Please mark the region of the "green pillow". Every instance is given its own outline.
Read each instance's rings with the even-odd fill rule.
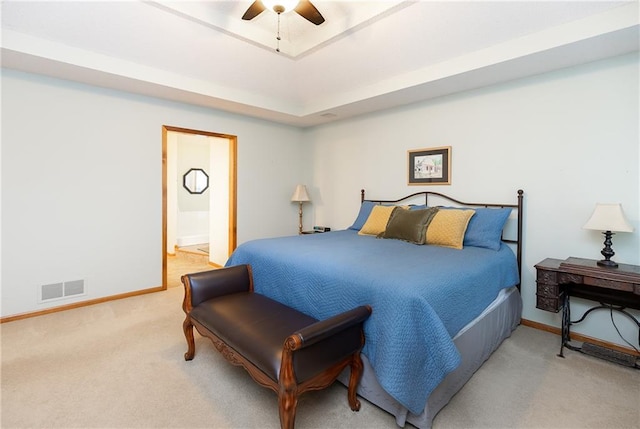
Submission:
[[[376,236],[379,238],[392,239],[397,239],[417,244],[424,244],[426,239],[426,231],[429,224],[438,211],[438,208],[433,207],[428,209],[412,210],[396,209],[392,212],[388,222],[384,231]]]

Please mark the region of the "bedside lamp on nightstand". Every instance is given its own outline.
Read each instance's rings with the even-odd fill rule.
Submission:
[[[612,243],[611,239],[615,232],[633,232],[634,228],[629,223],[625,217],[620,204],[607,204],[597,203],[594,211],[591,217],[583,227],[584,229],[597,230],[602,231],[605,236],[604,247],[601,254],[606,258],[597,262],[598,265],[611,268],[619,267],[617,263],[611,260],[615,253],[611,247]]]
[[[291,199],[292,202],[299,202],[299,233],[302,234],[302,219],[303,213],[302,208],[303,202],[309,202],[310,199],[307,193],[306,186],[301,184],[297,185],[293,195]]]

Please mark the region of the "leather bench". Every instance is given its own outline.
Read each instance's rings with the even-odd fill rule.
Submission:
[[[286,429],[294,427],[296,409],[299,396],[306,391],[323,389],[332,384],[345,367],[350,366],[348,401],[352,410],[357,411],[361,408],[356,392],[363,368],[360,352],[364,344],[363,324],[371,313],[371,306],[361,306],[337,315],[326,320],[320,321],[260,294],[254,293],[252,273],[250,265],[241,265],[181,276],[185,291],[183,306],[186,317],[183,327],[189,350],[184,355],[186,360],[193,359],[195,352],[193,326],[203,336],[209,338],[226,359],[233,364],[243,366],[257,383],[273,390],[278,394],[281,428]]]

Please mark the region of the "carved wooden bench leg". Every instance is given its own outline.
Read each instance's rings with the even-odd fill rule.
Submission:
[[[183,329],[186,339],[188,345],[188,349],[184,356],[185,360],[189,361],[193,359],[195,352],[195,343],[193,331],[193,324],[188,316],[183,323]]]
[[[281,390],[279,393],[279,413],[280,417],[281,429],[294,429],[295,419],[298,400],[298,397],[295,391],[287,391]]]
[[[351,410],[355,411],[359,411],[361,406],[360,402],[357,398],[356,391],[361,377],[363,372],[363,363],[359,352],[352,356],[349,382],[348,391],[348,400]]]
[[[279,377],[278,390],[279,412],[281,425],[281,429],[294,429],[295,418],[298,400],[298,387],[295,374],[293,367],[293,362],[291,344],[287,338],[284,348],[281,360],[281,364]]]

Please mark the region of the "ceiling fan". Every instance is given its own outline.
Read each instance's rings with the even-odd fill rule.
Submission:
[[[302,0],[298,1],[294,0],[278,0],[274,1],[262,0],[255,0],[247,10],[242,17],[243,20],[251,20],[268,8],[271,9],[279,15],[288,11],[293,10],[298,14],[315,25],[321,25],[325,20],[324,18],[314,5],[308,0]]]

